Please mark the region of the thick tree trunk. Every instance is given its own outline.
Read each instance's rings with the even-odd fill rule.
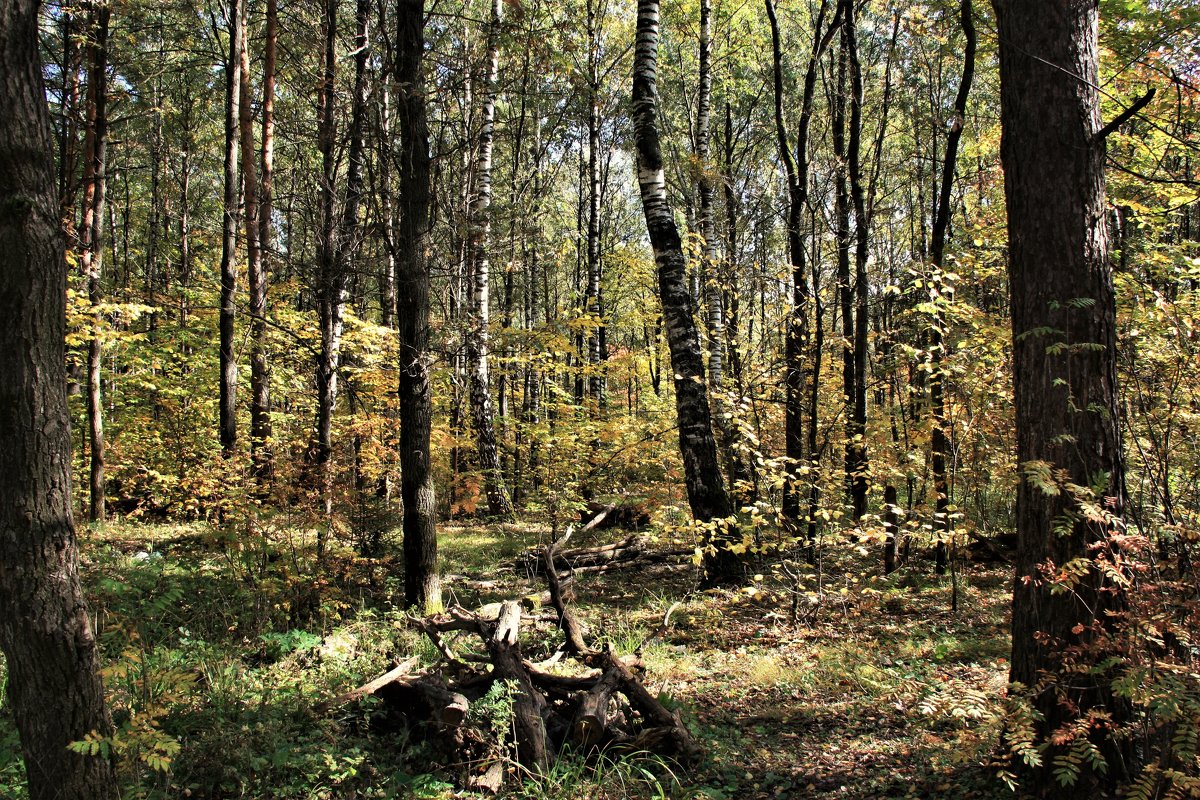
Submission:
[[[1110,624],[1109,614],[1126,606],[1122,589],[1104,577],[1100,563],[1118,556],[1110,535],[1120,531],[1125,498],[1115,370],[1115,303],[1105,223],[1104,142],[1095,138],[1101,127],[1098,81],[1097,8],[1094,1],[994,0],[1000,43],[1002,147],[1008,217],[1018,463],[1025,475],[1017,490],[1018,551],[1013,603],[1012,681],[1026,687],[1042,720],[1036,724],[1039,740],[1095,709],[1105,709],[1119,719],[1122,708],[1112,695],[1107,674],[1090,674],[1062,662],[1064,648],[1095,642],[1097,629]],[[1109,758],[1107,774],[1086,773],[1070,788],[1053,781],[1054,760],[1065,749],[1050,744],[1043,769],[1030,776],[1029,791],[1044,797],[1096,797],[1136,763]],[[1080,558],[1093,563],[1071,591],[1058,591],[1042,570],[1047,563],[1058,568]],[[1079,487],[1099,487],[1096,496],[1083,498],[1105,509],[1105,520],[1084,512],[1077,494],[1089,490],[1064,486],[1068,481]],[[1085,650],[1085,658],[1101,660],[1105,654]],[[1047,469],[1064,471],[1061,480],[1046,474]]]
[[[403,543],[405,566],[405,596],[407,605],[428,609],[441,607],[440,583],[437,568],[436,514],[433,477],[430,464],[430,441],[432,410],[431,385],[428,368],[430,302],[429,293],[430,159],[422,60],[424,49],[424,13],[422,0],[399,0],[397,7],[397,52],[395,74],[400,150],[398,160],[401,207],[396,267],[396,297],[400,347],[399,380],[401,490],[404,508]]]
[[[499,57],[499,39],[502,16],[502,0],[493,0],[489,31],[475,177],[476,189],[471,206],[470,247],[474,272],[471,329],[468,336],[471,417],[475,435],[479,467],[483,475],[490,514],[500,516],[512,515],[512,506],[500,467],[492,409],[489,373],[490,269],[489,250],[491,243],[492,160]]]
[[[223,455],[228,457],[233,454],[237,436],[236,408],[237,368],[234,353],[234,334],[237,269],[236,259],[239,200],[239,116],[241,85],[240,71],[244,34],[245,0],[234,0],[228,8],[229,50],[225,66],[226,90],[223,217],[219,324],[220,397],[219,402],[219,436]]]
[[[104,220],[107,196],[107,149],[108,139],[107,96],[108,40],[110,9],[108,4],[96,3],[88,17],[88,47],[87,114],[84,153],[84,204],[81,228],[82,242],[82,268],[87,281],[89,303],[95,308],[103,301],[101,284],[104,250]],[[88,341],[87,402],[90,459],[89,478],[89,521],[104,522],[106,485],[102,389],[102,316],[93,311],[93,332]]]
[[[98,671],[97,651],[77,573],[77,544],[71,510],[71,448],[64,353],[67,268],[52,158],[53,147],[38,45],[38,8],[33,0],[0,0],[0,139],[0,186],[6,187],[0,205],[0,297],[0,413],[0,648],[6,661],[8,699],[20,737],[31,800],[108,800],[118,795],[108,760],[69,752],[68,745],[94,731],[106,736],[111,730]]]
[[[733,511],[718,462],[701,349],[693,315],[693,302],[686,282],[686,261],[672,210],[667,199],[659,130],[657,126],[657,60],[659,33],[659,3],[655,0],[638,0],[637,35],[633,75],[633,114],[639,185],[648,232],[657,265],[659,288],[674,378],[680,449],[684,464],[686,485],[692,515],[700,522],[727,519]],[[729,547],[735,543],[734,533],[719,526],[707,544],[704,562],[708,584],[735,582],[741,575],[740,560]]]

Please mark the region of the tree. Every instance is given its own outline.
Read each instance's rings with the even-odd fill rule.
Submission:
[[[1092,771],[1069,787],[1057,786],[1048,773],[1065,746],[1048,744],[1052,732],[1095,713],[1107,718],[1121,715],[1101,670],[1060,675],[1064,649],[1096,642],[1126,601],[1119,583],[1105,577],[1113,568],[1124,505],[1123,461],[1116,388],[1115,303],[1105,222],[1104,151],[1098,92],[1097,5],[1091,0],[995,0],[1000,46],[1002,146],[1009,238],[1017,450],[1018,462],[1025,475],[1017,491],[1018,545],[1013,599],[1011,681],[1023,687],[1039,716],[1036,741],[1046,744],[1045,770],[1032,770],[1031,790],[1043,797],[1094,797],[1098,787],[1114,782],[1130,764],[1110,757],[1107,774]],[[1079,579],[1068,592],[1055,585],[1052,570],[1078,565]]]
[[[108,760],[69,751],[68,745],[94,731],[106,733],[112,727],[105,708],[96,647],[77,572],[77,542],[71,510],[70,437],[64,356],[66,273],[60,211],[51,156],[53,149],[38,44],[38,7],[34,0],[1,0],[0,9],[0,135],[0,184],[6,188],[0,207],[0,325],[0,486],[0,647],[7,662],[9,699],[21,739],[31,800],[105,800],[118,796]]]
[[[493,152],[502,8],[501,0],[493,0],[487,35],[487,48],[480,127],[475,168],[476,187],[470,210],[469,254],[473,273],[470,329],[466,338],[469,367],[471,417],[480,469],[483,474],[489,510],[494,515],[507,516],[512,514],[512,506],[500,467],[492,409],[489,369],[490,265]]]
[[[422,62],[424,51],[424,13],[422,0],[398,0],[395,75],[400,150],[398,155],[401,208],[396,265],[396,298],[400,348],[399,376],[401,491],[404,506],[403,535],[406,604],[427,608],[441,605],[440,585],[437,569],[436,508],[430,454],[432,391],[428,369],[430,325],[429,268],[430,184],[429,138]]]
[[[89,301],[95,309],[103,299],[101,283],[103,268],[105,216],[107,195],[108,144],[107,81],[110,6],[103,2],[91,4],[88,19],[88,69],[86,111],[87,116],[84,153],[84,203],[81,229],[82,267],[87,281]],[[93,312],[93,332],[88,341],[87,407],[88,411],[90,463],[89,484],[89,520],[102,523],[105,519],[106,473],[105,466],[104,411],[102,397],[102,318],[98,312]]]
[[[639,185],[645,220],[656,263],[660,295],[674,377],[680,449],[684,464],[687,493],[693,517],[702,522],[721,522],[733,512],[717,457],[701,349],[693,314],[693,301],[686,282],[686,261],[674,215],[667,199],[659,130],[656,118],[658,105],[657,72],[659,29],[659,5],[657,0],[639,0],[633,76],[633,118]],[[719,532],[709,541],[704,561],[708,584],[734,582],[740,577],[741,562],[729,547],[732,543],[729,534]]]
[[[784,120],[783,59],[779,25],[774,0],[765,0],[772,39],[775,138],[788,190],[787,223],[788,256],[791,267],[791,305],[785,349],[785,449],[793,471],[811,459],[817,461],[819,377],[821,356],[821,335],[810,345],[810,316],[816,316],[818,332],[820,328],[819,313],[813,314],[808,278],[807,250],[802,235],[802,222],[809,196],[809,136],[819,63],[840,25],[842,8],[839,3],[829,27],[822,29],[829,3],[822,2],[814,26],[813,43],[805,74],[794,156]],[[785,485],[781,512],[784,522],[794,534],[799,528],[801,508],[799,481],[790,476]],[[810,489],[808,516],[808,537],[810,549],[816,537],[816,507],[819,502],[820,486],[814,475]],[[804,409],[806,390],[810,400],[807,439],[804,433],[805,418]],[[816,264],[811,295],[816,297]]]
[[[971,0],[960,0],[960,22],[965,38],[964,60],[943,160],[941,178],[932,230],[930,256],[934,274],[930,278],[934,304],[942,303],[944,255],[950,215],[958,148],[965,123],[966,107],[973,80],[976,42]],[[945,572],[949,537],[952,529],[949,511],[949,485],[946,460],[948,452],[942,361],[944,356],[944,320],[938,305],[931,331],[929,390],[933,427],[931,435],[931,466],[936,498],[934,525],[939,537],[936,547],[936,567],[939,574]]]
[[[234,329],[236,310],[237,267],[236,260],[239,196],[239,117],[241,85],[241,55],[244,45],[245,0],[235,0],[228,6],[228,21],[229,46],[225,69],[226,93],[222,244],[221,261],[221,291],[219,317],[219,358],[220,378],[219,435],[223,455],[229,458],[233,453],[237,436],[236,408],[237,366],[234,351]]]
[[[247,273],[249,294],[251,383],[251,452],[255,475],[261,485],[268,480],[272,472],[269,365],[267,355],[267,328],[266,323],[267,279],[265,252],[269,248],[272,212],[274,107],[277,30],[277,1],[268,0],[264,53],[262,117],[261,174],[256,173],[250,92],[250,70],[248,46],[243,36],[240,61],[239,123],[244,202],[244,224],[247,255]]]

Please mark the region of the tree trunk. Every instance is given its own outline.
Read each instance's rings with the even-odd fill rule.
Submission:
[[[958,147],[965,122],[966,106],[973,80],[976,38],[972,15],[971,0],[960,0],[960,18],[965,40],[965,50],[963,68],[954,105],[954,116],[950,125],[942,167],[940,190],[932,230],[931,253],[932,274],[929,280],[931,300],[937,308],[931,330],[929,390],[933,428],[931,436],[931,466],[936,497],[934,531],[938,538],[936,545],[935,568],[938,574],[945,574],[948,557],[948,541],[953,528],[949,512],[949,486],[947,464],[948,444],[942,363],[945,354],[944,329],[945,323],[940,304],[946,301],[943,296],[943,265]]]
[[[588,392],[599,408],[604,405],[605,379],[602,366],[606,356],[601,345],[604,338],[602,287],[601,228],[601,211],[602,189],[600,173],[600,87],[601,80],[599,67],[600,51],[596,4],[600,0],[589,0],[587,5],[588,67],[588,144],[587,171],[588,193],[586,269],[587,280],[584,310],[589,316],[587,351],[589,373]]]
[[[103,299],[101,283],[104,251],[104,219],[107,195],[107,146],[108,142],[107,95],[108,41],[110,9],[107,4],[96,3],[88,17],[88,48],[87,111],[85,146],[83,218],[81,226],[83,271],[87,281],[89,303],[96,309]],[[92,319],[93,331],[88,341],[87,402],[90,459],[89,480],[89,521],[104,522],[106,486],[102,388],[102,315],[94,310]]]
[[[251,456],[255,475],[261,489],[268,479],[271,469],[269,438],[271,433],[265,320],[266,302],[266,283],[262,238],[264,230],[269,233],[269,204],[260,205],[259,181],[255,159],[248,45],[243,35],[239,73],[240,86],[239,99],[240,153],[243,186],[244,230],[246,244],[250,326],[251,394]],[[267,149],[270,132],[274,85],[274,20],[269,9],[263,93],[263,185],[268,184],[271,158]]]
[[[656,261],[660,294],[674,378],[680,446],[690,507],[695,519],[704,523],[729,517],[732,509],[719,465],[710,412],[702,354],[693,315],[693,302],[686,281],[686,261],[672,210],[667,200],[659,131],[657,125],[657,62],[659,31],[659,3],[655,0],[638,0],[637,35],[633,74],[633,117],[639,186],[648,232]],[[740,558],[729,548],[738,542],[733,531],[718,526],[707,543],[704,561],[707,584],[736,582],[741,576]]]
[[[857,46],[857,14],[855,0],[842,0],[844,8],[844,39],[850,79],[850,112],[847,149],[847,162],[855,224],[855,272],[852,286],[847,290],[847,297],[853,296],[853,324],[850,318],[850,302],[843,300],[843,328],[849,354],[846,364],[851,376],[847,382],[848,430],[846,453],[846,466],[854,521],[860,520],[867,510],[868,490],[868,456],[866,434],[867,415],[866,400],[866,371],[868,335],[868,286],[867,269],[870,220],[866,205],[861,153],[863,88],[862,71]]]
[[[468,336],[468,354],[470,378],[470,404],[480,470],[483,476],[490,514],[501,516],[511,515],[512,507],[499,462],[492,409],[489,374],[490,261],[489,256],[491,226],[492,160],[499,57],[499,39],[502,14],[502,0],[493,0],[489,30],[476,170],[476,190],[471,207],[470,247],[474,272],[471,329]]]
[[[237,271],[236,257],[239,197],[239,116],[241,85],[240,71],[244,34],[244,0],[234,0],[228,9],[229,50],[225,66],[226,92],[223,215],[219,325],[220,396],[219,405],[219,435],[223,456],[228,457],[233,454],[237,436],[236,408],[237,366],[234,355],[234,332]]]
[[[31,800],[108,800],[118,795],[109,761],[66,749],[94,731],[103,736],[112,731],[105,707],[96,646],[77,574],[77,544],[71,510],[71,449],[64,350],[67,267],[52,157],[53,146],[38,43],[38,8],[34,0],[0,0],[0,135],[0,251],[0,319],[0,435],[0,648],[6,661],[8,698],[20,738]]]
[[[335,215],[336,164],[335,151],[336,111],[335,100],[337,20],[338,0],[327,0],[323,17],[324,62],[319,104],[318,147],[322,160],[320,213],[321,229],[316,290],[318,321],[321,339],[316,367],[317,417],[312,452],[312,461],[317,476],[323,512],[327,517],[332,514],[333,499],[332,450],[332,420],[337,400],[340,351],[346,293],[346,274],[340,261],[339,225]],[[317,556],[323,557],[325,546],[325,531],[323,527],[318,529]]]
[[[441,607],[440,581],[438,576],[434,486],[430,462],[430,441],[432,410],[431,385],[428,368],[430,302],[429,293],[430,162],[424,79],[421,72],[424,49],[424,0],[399,0],[397,7],[397,54],[395,71],[399,143],[399,193],[401,208],[396,266],[396,297],[400,347],[399,380],[401,492],[404,507],[403,536],[406,605],[429,609]]]
[[[838,28],[841,11],[840,6],[828,28],[822,28],[828,4],[822,1],[814,29],[813,44],[805,75],[795,152],[793,156],[784,118],[782,46],[774,1],[765,0],[772,36],[774,107],[777,146],[788,186],[787,239],[792,282],[791,310],[785,348],[785,452],[789,460],[789,471],[794,473],[806,466],[817,467],[815,447],[806,447],[805,428],[805,395],[811,390],[811,415],[814,426],[818,387],[816,369],[819,365],[819,350],[812,351],[810,340],[810,293],[807,274],[807,253],[801,230],[803,214],[808,203],[809,183],[809,134],[819,62]],[[801,515],[801,483],[794,475],[785,482],[782,509],[784,523],[793,536],[798,534]],[[810,492],[811,505],[820,501],[816,475],[812,473]],[[810,509],[809,545],[816,539]]]
[[[712,0],[700,0],[698,69],[699,79],[695,127],[695,154],[696,158],[698,210],[697,228],[701,238],[700,249],[700,269],[704,280],[703,293],[706,301],[709,344],[708,379],[713,391],[719,389],[724,379],[724,331],[723,276],[719,275],[712,255],[716,241],[714,213],[715,192],[712,165],[710,161],[712,73],[711,8]]]
[[[1104,142],[1095,136],[1101,129],[1098,83],[1097,6],[1092,0],[1047,3],[1040,0],[994,0],[1000,45],[1002,146],[1009,234],[1017,456],[1025,477],[1017,489],[1018,544],[1013,602],[1013,644],[1010,679],[1026,688],[1043,719],[1035,724],[1039,742],[1094,709],[1106,709],[1120,720],[1121,706],[1112,695],[1109,674],[1092,674],[1063,662],[1064,648],[1096,642],[1097,630],[1110,624],[1109,613],[1126,607],[1123,589],[1104,578],[1100,562],[1119,558],[1112,534],[1120,531],[1125,498],[1122,449],[1116,391],[1115,303],[1105,223]],[[1044,768],[1030,775],[1029,790],[1043,797],[1095,797],[1114,785],[1135,762],[1108,757],[1107,773],[1088,771],[1070,788],[1053,780],[1055,758],[1070,746],[1049,745]],[[1045,563],[1058,568],[1079,558],[1092,564],[1071,591],[1058,591],[1042,572]],[[1081,498],[1106,509],[1102,519],[1080,507]],[[1085,649],[1083,658],[1101,660],[1107,654]],[[1061,479],[1046,475],[1047,469],[1064,471]]]

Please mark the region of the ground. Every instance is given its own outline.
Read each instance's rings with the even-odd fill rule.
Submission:
[[[577,607],[589,629],[624,653],[642,646],[649,686],[678,706],[704,748],[702,763],[688,771],[651,754],[614,765],[567,760],[545,781],[512,790],[521,797],[842,798],[983,798],[1012,796],[989,763],[998,749],[1000,711],[1007,672],[1008,570],[966,563],[956,577],[934,578],[930,562],[915,553],[909,565],[886,580],[878,576],[879,554],[839,542],[827,545],[819,566],[763,558],[754,579],[743,589],[697,592],[695,572],[615,572],[576,579]],[[372,701],[326,711],[320,704],[414,655],[432,662],[434,649],[410,630],[398,601],[403,580],[399,558],[360,559],[348,542],[315,574],[309,538],[280,520],[249,535],[225,535],[206,525],[117,524],[83,534],[84,572],[104,650],[117,735],[96,745],[119,754],[127,797],[369,798],[462,796],[418,745],[407,745],[402,733],[371,726]],[[444,525],[441,548],[448,600],[469,607],[541,591],[540,582],[513,566],[515,555],[549,535],[533,525]],[[0,796],[21,798],[20,769],[11,718],[0,708]],[[958,583],[959,610],[951,611],[952,580]]]

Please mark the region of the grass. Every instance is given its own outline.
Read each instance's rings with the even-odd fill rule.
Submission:
[[[548,776],[515,792],[521,798],[992,797],[1004,794],[986,764],[998,742],[996,709],[1007,672],[1007,581],[1002,573],[972,568],[960,586],[960,612],[949,612],[949,582],[929,577],[923,563],[885,581],[872,576],[876,565],[853,552],[826,559],[821,575],[799,586],[766,566],[750,590],[699,592],[688,574],[582,576],[576,581],[577,609],[589,630],[622,654],[642,647],[649,687],[677,703],[709,755],[689,773],[650,754],[624,760],[564,758]],[[82,572],[97,624],[114,714],[124,738],[120,757],[126,797],[379,798],[462,796],[431,765],[435,759],[397,731],[380,731],[367,723],[372,702],[321,713],[318,704],[414,655],[428,664],[437,654],[407,627],[402,602],[402,565],[396,556],[362,560],[347,547],[334,547],[322,571],[315,571],[309,540],[282,523],[232,546],[203,525],[114,525],[84,534]],[[535,526],[444,525],[439,548],[449,601],[474,607],[542,589],[514,564],[522,551],[547,537]],[[0,708],[0,796],[22,798],[12,719]],[[791,598],[798,593],[806,605],[800,625],[790,622]]]

